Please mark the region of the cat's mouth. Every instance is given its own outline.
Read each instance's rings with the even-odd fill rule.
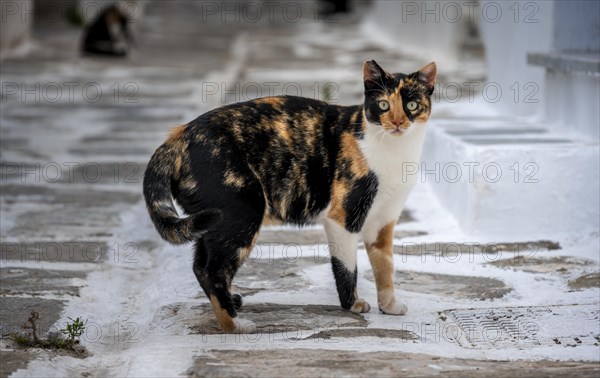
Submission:
[[[405,128],[393,126],[387,126],[385,128],[387,132],[395,136],[400,136],[404,134],[408,131],[408,128]]]

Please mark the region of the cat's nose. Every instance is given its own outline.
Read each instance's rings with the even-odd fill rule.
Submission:
[[[394,119],[396,120],[392,120],[392,122],[395,126],[400,127],[404,125],[405,121],[404,119]]]

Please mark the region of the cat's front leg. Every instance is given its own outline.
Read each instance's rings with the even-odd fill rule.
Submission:
[[[364,313],[370,311],[370,305],[365,301],[359,298],[357,294],[357,273],[356,254],[359,238],[359,234],[350,232],[333,220],[327,217],[324,222],[324,227],[328,238],[332,267],[340,300],[341,307],[356,313]]]
[[[403,303],[397,300],[395,296],[393,279],[394,273],[393,250],[393,235],[395,222],[390,222],[377,233],[376,237],[371,240],[365,236],[365,244],[375,279],[377,291],[379,309],[384,313],[395,315],[404,315],[407,311],[407,306]]]

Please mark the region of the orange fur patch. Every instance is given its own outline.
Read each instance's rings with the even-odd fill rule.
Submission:
[[[364,111],[361,112],[358,112],[354,113],[351,117],[351,124],[355,129],[357,125],[360,125],[363,132],[367,123],[365,118],[364,120]]]
[[[258,233],[256,233],[253,238],[252,242],[247,246],[238,250],[238,266],[241,266],[246,259],[251,253],[258,237]]]
[[[379,231],[378,236],[375,242],[366,245],[369,259],[372,267],[378,293],[379,293],[383,290],[393,290],[393,274],[394,270],[393,263],[393,244],[394,222],[388,224]]]
[[[361,151],[356,138],[352,134],[348,133],[343,133],[341,139],[341,153],[340,151],[341,158],[347,158],[351,163],[350,169],[352,173],[358,177],[362,177],[366,176],[369,172],[369,168],[365,158]]]
[[[167,138],[166,143],[169,144],[174,144],[180,141],[186,130],[189,124],[185,124],[172,128]]]
[[[346,212],[343,206],[345,198],[349,190],[348,183],[343,181],[338,180],[334,180],[332,187],[332,192],[331,207],[328,213],[328,217],[330,218],[340,225],[340,226],[345,227],[346,221]]]
[[[227,311],[222,308],[217,298],[211,295],[210,300],[217,319],[219,324],[222,331],[226,332],[230,332],[235,330],[235,323],[232,318],[227,312]]]
[[[292,136],[289,129],[287,121],[284,117],[281,117],[271,122],[271,124],[275,131],[288,145],[291,144],[292,140]]]
[[[185,190],[189,192],[195,191],[197,186],[197,182],[195,180],[192,176],[188,176],[183,179],[179,181],[179,185],[182,190]]]
[[[261,104],[268,104],[274,106],[279,106],[283,105],[284,101],[284,99],[280,97],[272,96],[270,97],[265,97],[257,99],[254,100],[255,103]]]
[[[262,222],[262,226],[270,226],[281,225],[285,223],[276,218],[269,215],[270,214],[265,214],[265,215]]]
[[[174,173],[175,177],[179,177],[181,171],[182,165],[182,156],[178,154],[175,159],[174,168]]]
[[[243,177],[238,175],[234,172],[230,170],[225,171],[224,180],[224,184],[231,187],[238,188],[238,189],[243,187],[245,183],[245,181]]]

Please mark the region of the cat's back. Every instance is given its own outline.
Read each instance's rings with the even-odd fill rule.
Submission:
[[[260,140],[273,139],[284,140],[292,145],[314,142],[323,136],[327,138],[338,134],[359,121],[360,107],[347,107],[330,104],[324,101],[305,97],[284,95],[265,97],[226,105],[206,112],[190,123],[195,132],[223,138],[233,138],[239,142],[250,141],[261,145]]]
[[[228,123],[243,123],[247,124],[254,123],[258,124],[262,121],[271,121],[276,118],[302,115],[309,113],[316,117],[327,113],[329,106],[326,102],[304,97],[283,95],[285,96],[273,96],[258,98],[246,101],[229,104],[211,110],[205,113],[197,119],[202,122],[223,124],[223,122]]]

